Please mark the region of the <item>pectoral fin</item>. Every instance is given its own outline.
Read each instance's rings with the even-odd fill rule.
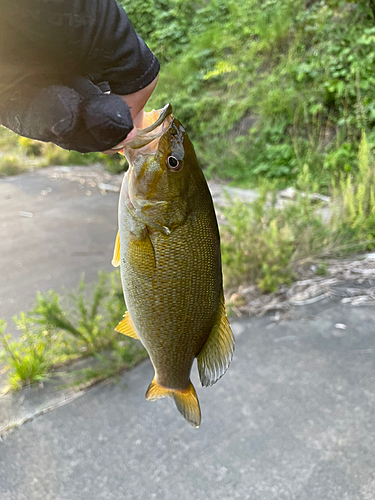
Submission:
[[[132,338],[137,339],[139,340],[135,327],[128,311],[124,314],[124,319],[119,323],[115,329],[115,331],[116,331]]]
[[[197,357],[199,376],[203,386],[208,386],[213,385],[216,381],[222,377],[228,368],[233,357],[234,349],[234,337],[228,320],[226,316],[224,298],[222,295],[220,308],[217,319],[209,337]]]
[[[159,385],[154,377],[146,393],[146,399],[149,401],[154,401],[161,398],[167,397],[171,397],[174,399],[177,409],[181,413],[188,423],[197,428],[200,426],[201,419],[201,415],[199,403],[195,389],[191,382],[188,388],[184,390],[171,389],[165,388]]]
[[[137,272],[148,277],[152,277],[154,273],[156,266],[155,252],[153,247],[147,230],[145,229],[143,232],[141,237],[136,237],[131,234],[129,242],[129,246],[128,250],[129,256],[128,255],[129,262],[133,268],[137,270]]]
[[[114,267],[118,267],[120,264],[121,257],[120,254],[120,242],[119,231],[118,231],[116,236],[115,245],[114,249],[113,258],[111,262]]]

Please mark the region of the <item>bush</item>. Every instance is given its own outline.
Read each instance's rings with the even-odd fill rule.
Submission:
[[[17,175],[21,173],[25,170],[25,166],[20,160],[18,156],[14,155],[5,155],[2,157],[0,157],[0,176],[6,176]]]
[[[224,211],[228,222],[222,228],[222,253],[225,282],[227,286],[237,286],[244,282],[257,284],[262,291],[267,292],[277,291],[280,286],[288,285],[293,279],[300,260],[312,261],[329,256],[341,256],[350,252],[370,250],[375,247],[375,164],[370,151],[365,132],[363,132],[357,159],[358,170],[342,176],[340,181],[331,185],[330,217],[324,223],[320,209],[322,204],[312,194],[317,185],[312,180],[309,168],[305,165],[297,180],[298,191],[294,200],[282,206],[277,203],[276,192],[273,185],[268,182],[262,188],[260,197],[249,206],[239,201]],[[318,262],[319,273],[324,274],[325,268],[324,262]]]
[[[41,155],[43,150],[43,143],[39,141],[37,141],[24,137],[20,136],[18,139],[18,142],[20,146],[22,151],[24,151],[27,156],[35,157],[36,156],[37,157]]]
[[[284,0],[246,0],[240,3],[231,0],[217,1],[199,4],[190,20],[189,43],[163,67],[157,91],[152,98],[152,103],[156,108],[171,100],[176,114],[187,128],[196,145],[198,154],[210,175],[232,179],[246,185],[256,184],[259,178],[277,178],[279,186],[295,181],[306,163],[321,189],[328,191],[332,176],[338,177],[349,168],[357,169],[358,141],[363,128],[371,130],[374,123],[373,97],[375,61],[373,50],[374,26],[370,2],[332,2],[318,1],[306,8],[305,2]],[[368,133],[370,148],[373,142],[373,133]]]
[[[36,328],[30,319],[23,312],[17,317],[13,318],[17,328],[22,330],[23,334],[19,341],[11,341],[11,334],[3,335],[7,324],[0,320],[0,343],[3,348],[3,352],[0,352],[0,361],[5,362],[5,370],[9,371],[8,378],[10,387],[15,390],[34,383],[42,381],[46,379],[53,363],[52,346],[52,336],[50,331]]]
[[[98,280],[91,293],[87,293],[83,277],[77,291],[69,294],[66,306],[62,306],[63,299],[55,292],[51,291],[46,294],[38,294],[35,307],[27,313],[21,313],[19,318],[14,318],[16,326],[24,332],[20,340],[12,341],[10,335],[4,335],[5,323],[0,321],[0,341],[4,350],[0,356],[0,360],[5,362],[10,387],[14,390],[50,378],[57,366],[71,362],[83,357],[95,357],[99,364],[94,368],[88,368],[75,375],[74,383],[86,382],[92,378],[99,379],[106,378],[130,366],[146,355],[140,344],[118,333],[114,329],[124,314],[125,305],[118,271],[110,274],[99,272]]]
[[[299,194],[294,202],[282,207],[278,206],[276,195],[272,185],[268,183],[263,186],[260,197],[251,204],[245,204],[239,200],[223,211],[228,222],[221,229],[224,279],[226,286],[237,286],[242,283],[254,283],[264,292],[276,292],[280,287],[290,285],[295,276],[294,264],[305,257],[316,256],[327,244],[326,238],[328,230],[324,225],[321,217],[317,210],[320,206],[311,201],[309,197]]]

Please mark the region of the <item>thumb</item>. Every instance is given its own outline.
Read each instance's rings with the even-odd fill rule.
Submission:
[[[133,128],[133,123],[128,105],[118,96],[113,94],[101,94],[83,102],[81,106],[84,125],[84,132],[82,136],[98,151],[104,151],[115,146],[124,140]]]
[[[61,85],[53,85],[48,87],[19,89],[17,100],[8,100],[0,103],[0,122],[20,135],[47,142],[52,142],[66,149],[72,149],[83,153],[103,151],[109,149],[124,140],[133,127],[130,111],[126,104],[118,95],[104,94],[96,87],[97,91],[84,96],[73,88]]]
[[[74,149],[81,152],[102,151],[108,150],[125,139],[133,127],[130,111],[126,103],[117,95],[105,93],[87,77],[76,77],[69,81],[65,82],[68,88],[77,93],[81,98],[78,110],[79,118],[74,128],[66,132],[59,145],[67,149]]]

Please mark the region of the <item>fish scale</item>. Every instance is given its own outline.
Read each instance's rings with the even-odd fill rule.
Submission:
[[[188,388],[191,364],[207,339],[213,327],[217,310],[219,306],[221,280],[217,228],[213,227],[216,220],[207,221],[211,226],[204,227],[203,219],[197,223],[193,222],[197,215],[193,212],[184,225],[167,236],[155,231],[151,232],[150,237],[156,258],[156,267],[152,276],[132,264],[131,239],[124,239],[122,258],[124,264],[123,271],[123,284],[127,306],[134,323],[138,325],[137,332],[145,347],[148,351],[158,374],[161,385],[171,388],[177,387]],[[201,281],[204,276],[211,279],[203,288]],[[186,363],[181,363],[181,350],[186,358]],[[145,270],[150,265],[146,258],[143,262]],[[200,241],[199,248],[193,241]],[[198,206],[195,213],[199,214]]]

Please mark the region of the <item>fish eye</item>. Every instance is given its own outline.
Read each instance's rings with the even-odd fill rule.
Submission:
[[[177,171],[181,170],[183,165],[181,161],[174,156],[170,155],[171,156],[168,156],[166,161],[167,165],[170,170]]]

